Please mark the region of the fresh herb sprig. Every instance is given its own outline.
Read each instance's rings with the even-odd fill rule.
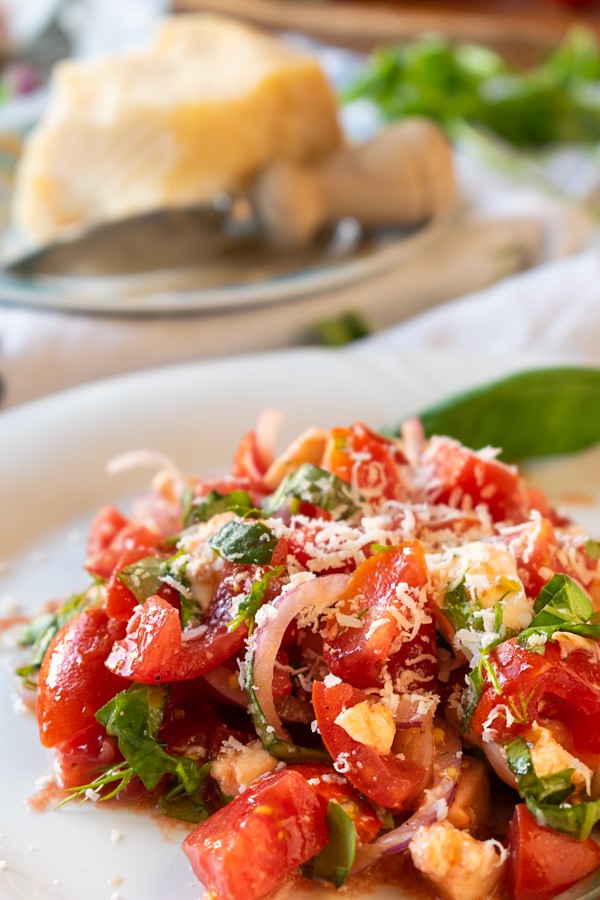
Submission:
[[[600,102],[596,90],[600,72],[600,54],[595,35],[579,25],[571,29],[560,46],[538,66],[525,71],[514,68],[493,50],[477,44],[454,43],[443,35],[430,35],[403,45],[381,47],[373,54],[344,95],[345,100],[367,99],[374,103],[384,119],[392,120],[412,115],[423,115],[438,121],[452,133],[460,130],[461,123],[479,126],[518,147],[536,148],[564,142],[593,143],[600,139]]]
[[[258,611],[264,602],[269,585],[272,580],[280,577],[284,570],[284,566],[279,566],[267,571],[262,577],[253,582],[249,593],[245,595],[240,601],[237,608],[238,612],[234,619],[227,626],[229,632],[232,632],[245,623],[248,629],[248,635],[252,634],[255,626],[255,618]]]
[[[201,796],[201,790],[210,768],[209,764],[201,765],[194,759],[167,753],[157,738],[163,718],[168,692],[166,687],[136,684],[118,694],[97,712],[96,718],[105,728],[108,735],[115,737],[125,761],[102,772],[93,782],[71,790],[69,799],[80,797],[84,800],[90,796],[90,792],[101,793],[101,799],[108,799],[120,793],[134,777],[138,777],[148,791],[154,790],[164,776],[169,776],[176,781],[165,793],[162,799],[165,809],[176,810],[175,801],[186,799],[185,809],[180,802],[178,813],[185,812],[186,820],[201,822],[210,814]],[[112,790],[106,794],[102,789],[113,784]]]
[[[25,626],[20,635],[19,640],[19,645],[32,647],[29,662],[16,670],[16,674],[23,678],[25,687],[33,690],[37,687],[35,676],[41,667],[44,657],[53,638],[60,628],[81,612],[95,605],[99,600],[97,593],[97,586],[94,584],[81,593],[72,595],[59,609],[53,612],[43,613],[33,619]]]
[[[291,502],[293,513],[301,502],[307,502],[328,512],[336,519],[349,519],[360,510],[359,498],[355,497],[349,484],[334,474],[312,464],[306,463],[284,478],[274,493],[263,501],[263,508],[267,514],[271,514],[282,508],[285,504]]]

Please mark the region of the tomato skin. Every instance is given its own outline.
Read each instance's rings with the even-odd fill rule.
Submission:
[[[319,798],[323,812],[327,813],[327,807],[330,800],[337,802],[353,820],[358,838],[362,844],[368,843],[374,839],[381,829],[381,822],[370,804],[362,798],[353,786],[330,765],[317,763],[307,763],[290,766],[289,770],[297,772],[304,778]]]
[[[373,502],[380,502],[384,499],[402,499],[404,495],[400,466],[406,463],[406,459],[397,445],[392,441],[372,431],[361,423],[355,423],[349,428],[335,428],[331,430],[330,440],[326,449],[323,467],[365,493],[366,499]]]
[[[538,824],[524,804],[516,806],[508,832],[509,856],[507,879],[510,900],[548,900],[565,890],[600,866],[600,848],[592,838],[581,842],[569,836],[555,832]]]
[[[80,613],[64,625],[53,638],[45,655],[40,671],[38,683],[37,715],[41,742],[47,748],[77,736],[95,722],[95,713],[118,692],[127,688],[129,684],[105,668],[105,661],[114,642],[123,636],[125,626],[120,622],[109,619],[102,609],[92,609]]]
[[[427,498],[437,503],[451,503],[458,506],[463,496],[470,497],[474,506],[484,502],[487,506],[494,521],[510,520],[516,522],[522,522],[528,517],[529,509],[519,476],[515,471],[497,460],[483,459],[473,451],[450,439],[437,439],[433,438],[425,459],[433,468],[432,480],[439,483],[437,489]]]
[[[152,595],[135,612],[128,624],[126,637],[115,645],[107,663],[109,669],[125,678],[144,683],[180,681],[194,678],[217,667],[243,648],[248,632],[245,622],[230,633],[228,626],[232,618],[232,599],[244,592],[239,581],[256,580],[264,575],[265,567],[247,565],[230,567],[229,572],[222,580],[202,622],[208,628],[203,635],[193,640],[183,642],[178,611],[160,595]],[[278,590],[278,580],[272,579],[267,590],[266,599],[272,598]]]
[[[319,799],[298,772],[287,769],[261,779],[193,831],[183,842],[183,848],[196,875],[211,895],[222,900],[257,900],[276,888],[284,876],[320,852],[328,841],[328,830]]]
[[[526,732],[535,719],[543,719],[544,713],[548,716],[568,723],[575,749],[587,753],[600,753],[600,672],[595,656],[578,649],[570,652],[563,658],[559,644],[551,641],[546,642],[544,655],[519,647],[514,638],[499,645],[487,656],[503,692],[497,693],[488,673],[485,669],[482,693],[471,720],[471,729],[481,737],[484,724],[494,707],[513,701],[519,711],[519,719],[508,728],[505,717],[496,716],[492,726],[500,742]],[[593,642],[600,648],[600,641]]]
[[[158,551],[163,547],[163,539],[161,535],[143,526],[136,525],[132,523],[127,524],[115,534],[110,544],[94,555],[88,557],[85,567],[90,574],[108,580],[118,567],[123,553],[130,550],[139,549],[142,555],[138,557],[159,555]]]
[[[246,480],[251,490],[261,493],[269,493],[264,481],[264,476],[268,467],[261,455],[255,431],[250,431],[243,437],[236,451],[231,473],[234,478]]]
[[[54,764],[59,785],[65,789],[74,788],[91,783],[101,771],[118,763],[122,758],[117,746],[116,739],[107,736],[105,731],[97,722],[72,739],[60,743],[54,749]]]
[[[374,555],[361,564],[351,577],[347,587],[339,600],[349,602],[349,611],[358,612],[360,606],[367,610],[361,618],[362,628],[349,628],[334,638],[324,640],[323,657],[333,673],[344,681],[361,688],[381,685],[381,670],[388,660],[391,646],[400,633],[400,627],[389,608],[404,611],[404,605],[395,593],[396,585],[405,582],[417,592],[426,584],[427,572],[422,546],[417,541],[406,543]],[[369,636],[370,626],[376,622],[381,622]]]
[[[92,523],[86,547],[86,556],[89,558],[96,556],[111,545],[117,534],[128,524],[128,521],[114,506],[108,505],[99,509]]]
[[[422,785],[426,770],[420,764],[407,760],[401,760],[391,754],[382,756],[369,747],[354,740],[334,721],[341,712],[367,699],[367,695],[362,691],[343,683],[328,687],[322,682],[315,681],[313,685],[313,702],[317,723],[326,748],[334,760],[344,753],[349,769],[343,773],[350,783],[373,802],[398,811],[408,809]]]

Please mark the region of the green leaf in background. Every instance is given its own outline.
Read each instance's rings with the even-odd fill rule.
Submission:
[[[600,103],[595,86],[600,76],[600,56],[595,35],[589,30],[577,25],[569,31],[562,44],[540,65],[524,72],[511,66],[493,51],[480,45],[455,43],[443,35],[428,35],[403,45],[385,46],[375,51],[344,97],[346,101],[366,99],[374,103],[384,118],[390,120],[412,115],[423,115],[438,121],[452,132],[456,126],[466,122],[490,130],[515,146],[538,147],[564,142],[596,142],[600,137]]]
[[[417,413],[428,437],[433,434],[448,435],[475,449],[490,445],[502,449],[501,459],[511,461],[580,451],[600,442],[600,368],[565,368],[526,371],[463,393]]]
[[[327,808],[326,819],[329,832],[329,840],[325,847],[312,861],[308,866],[312,878],[319,880],[333,883],[336,888],[340,888],[345,882],[353,865],[357,846],[356,830],[352,819],[336,801],[330,800]]]
[[[274,493],[263,501],[263,508],[268,515],[274,513],[290,500],[297,502],[302,501],[312,504],[331,513],[334,519],[347,519],[359,511],[360,507],[352,492],[350,485],[334,474],[309,463],[305,463],[285,478]]]
[[[210,546],[223,558],[235,563],[246,564],[269,565],[276,545],[277,539],[270,528],[261,521],[248,522],[233,520],[226,523],[210,540]]]
[[[338,317],[321,320],[314,325],[315,336],[318,342],[327,346],[342,346],[369,335],[371,331],[362,314],[356,311],[350,311]]]

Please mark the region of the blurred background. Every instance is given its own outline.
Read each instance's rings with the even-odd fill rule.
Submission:
[[[338,345],[402,325],[433,309],[535,269],[596,249],[600,211],[600,3],[593,0],[500,0],[496,2],[379,2],[372,0],[41,0],[1,0],[0,7],[0,376],[6,380],[5,406],[101,376],[183,360],[316,343]],[[242,180],[208,179],[213,188],[174,192],[157,202],[156,183],[174,153],[154,135],[154,169],[148,164],[150,141],[132,155],[126,122],[171,118],[180,159],[196,160],[194,145],[183,147],[200,113],[181,111],[198,96],[230,110],[257,86],[262,44],[255,47],[249,88],[226,38],[209,48],[199,37],[156,38],[168,16],[190,23],[206,12],[258,29],[251,34],[275,39],[283,50],[265,46],[265,61],[291,49],[323,72],[342,136],[318,162],[288,148],[286,160],[276,152],[244,173]],[[224,140],[253,148],[270,102],[258,103]],[[70,191],[86,210],[60,222],[57,208]],[[404,136],[396,129],[416,115],[430,124]],[[312,132],[322,132],[323,105],[316,92]],[[51,79],[56,65],[67,58],[76,62],[60,82]],[[177,69],[188,83],[171,96]],[[130,76],[119,66],[122,55],[133,61]],[[171,212],[201,208],[193,220]],[[325,211],[311,208],[317,186]],[[301,169],[282,173],[278,164],[291,161]],[[303,127],[310,130],[310,98]],[[203,54],[209,53],[211,66],[202,70]],[[96,76],[87,60],[100,59]],[[174,163],[170,188],[180,178]],[[14,205],[16,173],[21,197]],[[396,195],[402,212],[391,210]]]

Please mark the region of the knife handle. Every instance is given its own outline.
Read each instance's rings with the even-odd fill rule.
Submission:
[[[277,163],[261,172],[254,184],[252,198],[257,217],[273,240],[280,244],[295,245],[308,241],[320,227],[350,216],[369,228],[414,224],[448,212],[456,203],[457,191],[451,146],[442,129],[429,120],[415,117],[393,124],[365,144],[349,147],[330,157],[318,167],[311,168],[286,162]]]

